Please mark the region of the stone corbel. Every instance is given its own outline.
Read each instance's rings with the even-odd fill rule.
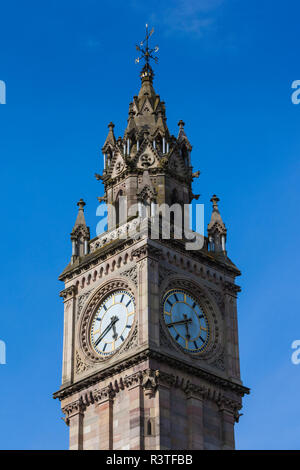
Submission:
[[[93,394],[93,398],[96,405],[98,405],[105,401],[112,400],[115,396],[116,394],[111,383],[108,386],[101,389],[95,390]]]
[[[132,256],[137,259],[137,261],[147,257],[157,260],[161,259],[162,257],[162,250],[159,249],[151,245],[148,244],[138,248],[132,252]]]
[[[64,302],[68,301],[69,300],[74,297],[75,297],[76,293],[77,293],[77,289],[76,285],[73,285],[61,291],[59,295],[62,297]]]
[[[242,404],[234,400],[232,400],[226,397],[222,396],[217,402],[219,409],[220,412],[229,414],[229,415],[233,416],[235,422],[239,422],[239,418],[243,415],[238,411],[242,408]]]
[[[125,376],[123,382],[123,383],[127,388],[131,388],[141,384],[143,375],[141,371],[138,372],[129,376]]]
[[[224,289],[225,293],[230,295],[234,297],[237,297],[237,294],[241,291],[241,287],[233,283],[227,281],[225,282],[224,283]]]
[[[65,419],[64,417],[63,419],[68,426],[69,426],[71,418],[79,414],[83,414],[85,410],[86,406],[85,406],[81,397],[79,399],[75,401],[70,403],[64,407],[63,406],[62,411],[65,415]]]
[[[157,389],[158,384],[157,375],[156,371],[149,369],[148,369],[143,372],[142,386],[144,390],[145,395],[149,397],[154,397]]]

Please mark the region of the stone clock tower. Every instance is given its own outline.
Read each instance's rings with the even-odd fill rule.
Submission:
[[[61,293],[64,303],[64,336],[62,386],[53,396],[59,398],[70,435],[70,449],[158,450],[179,449],[234,449],[234,424],[239,420],[242,396],[250,391],[242,385],[240,377],[237,316],[237,294],[240,289],[234,282],[240,272],[228,257],[226,249],[226,230],[218,208],[218,197],[212,196],[212,214],[207,237],[196,236],[200,247],[187,249],[187,235],[178,236],[178,226],[189,223],[184,215],[174,217],[172,207],[182,209],[193,200],[192,181],[200,172],[193,173],[191,162],[191,146],[184,130],[184,123],[180,120],[178,137],[171,135],[167,126],[165,105],[153,88],[153,71],[149,64],[152,51],[147,46],[142,52],[147,62],[141,72],[141,89],[129,106],[128,124],[123,137],[116,138],[112,122],[102,150],[104,155],[104,172],[95,177],[104,184],[104,197],[98,199],[108,206],[108,230],[92,240],[84,216],[84,202],[80,199],[78,214],[71,236],[72,244],[71,261],[60,276],[66,287]],[[170,236],[165,236],[164,230],[169,224]],[[154,220],[158,221],[156,230],[151,229]],[[171,221],[167,214],[170,207]]]

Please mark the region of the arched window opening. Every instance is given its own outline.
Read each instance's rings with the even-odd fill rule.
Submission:
[[[150,418],[147,422],[147,435],[150,436],[152,435],[152,424]]]

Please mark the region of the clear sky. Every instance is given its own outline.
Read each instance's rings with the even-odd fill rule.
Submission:
[[[159,63],[155,68],[155,89],[166,102],[169,130],[177,135],[177,123],[181,118],[193,147],[192,157],[194,168],[202,171],[194,187],[205,207],[206,224],[210,214],[210,197],[214,192],[221,198],[220,209],[228,230],[228,254],[244,274],[238,281],[243,289],[239,299],[239,324],[242,379],[253,391],[244,401],[244,414],[236,428],[237,448],[242,449],[300,449],[299,397],[300,367],[291,363],[291,343],[300,337],[299,302],[299,247],[300,107],[291,103],[291,83],[300,78],[299,43],[299,24],[300,6],[298,1],[236,0],[113,1],[11,1],[1,3],[0,54],[0,77],[7,85],[7,104],[0,107],[1,205],[1,298],[0,338],[7,344],[7,365],[0,365],[0,449],[65,449],[68,444],[68,430],[61,418],[60,404],[52,399],[52,393],[59,388],[61,377],[63,306],[58,294],[64,286],[56,279],[70,259],[71,247],[69,235],[75,220],[79,198],[85,198],[87,222],[95,236],[97,199],[104,191],[93,175],[102,171],[102,148],[111,119],[115,124],[116,135],[122,135],[126,124],[129,102],[139,89],[139,67],[134,64],[136,43],[143,39],[145,22],[155,27],[154,42],[160,45]]]

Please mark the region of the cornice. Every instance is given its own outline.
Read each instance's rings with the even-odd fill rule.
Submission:
[[[146,368],[142,371],[138,371],[115,380],[104,387],[98,388],[83,394],[76,400],[63,407],[62,410],[65,415],[64,420],[68,426],[72,417],[79,414],[83,414],[86,408],[93,403],[96,406],[108,401],[112,401],[121,390],[141,387],[145,395],[153,398],[157,392],[161,387],[181,389],[185,394],[187,399],[194,398],[211,400],[217,404],[220,412],[225,412],[230,413],[237,422],[242,414],[238,413],[242,406],[240,398],[241,394],[237,394],[236,399],[227,396],[224,390],[216,389],[213,384],[209,384],[197,385],[181,376],[170,373],[163,372],[157,369]]]
[[[132,238],[124,239],[118,239],[106,246],[100,248],[80,259],[78,264],[69,265],[61,274],[58,279],[62,281],[66,281],[71,280],[74,276],[78,275],[99,264],[99,261],[104,261],[111,256],[118,253],[134,244],[137,241]]]
[[[200,378],[217,387],[224,391],[234,392],[237,396],[241,397],[250,393],[250,389],[240,384],[216,375],[204,370],[190,365],[185,362],[179,360],[162,353],[148,349],[146,349],[120,362],[116,365],[111,366],[86,378],[81,380],[78,382],[61,389],[53,394],[53,398],[61,400],[107,379],[147,360],[152,359],[156,360],[196,377]]]

